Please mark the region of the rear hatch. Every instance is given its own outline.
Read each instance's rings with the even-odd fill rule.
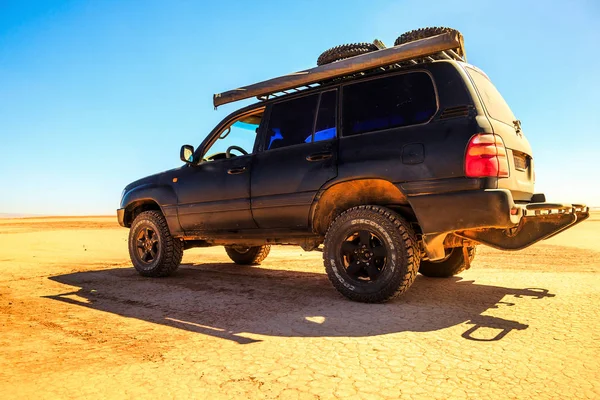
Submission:
[[[486,74],[472,66],[465,66],[466,71],[471,78],[479,95],[494,133],[501,136],[506,147],[510,170],[509,178],[498,178],[498,188],[511,190],[515,201],[530,201],[534,190],[534,168],[531,148],[521,129],[520,124],[508,105]]]

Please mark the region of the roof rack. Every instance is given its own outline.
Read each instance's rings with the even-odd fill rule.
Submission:
[[[350,76],[370,70],[381,68],[395,68],[443,59],[467,61],[458,54],[465,54],[462,36],[456,33],[451,32],[376,51],[321,66],[301,71],[213,95],[213,103],[216,108],[221,105],[253,97],[263,100],[297,92],[318,86],[323,82],[339,77]]]

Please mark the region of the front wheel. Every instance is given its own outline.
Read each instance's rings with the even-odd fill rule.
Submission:
[[[259,265],[268,255],[270,251],[270,245],[254,246],[250,247],[240,246],[225,246],[226,252],[232,261],[233,261],[237,264],[244,265]]]
[[[183,256],[183,245],[182,241],[171,236],[166,220],[162,214],[158,211],[146,211],[139,214],[135,219],[130,229],[129,236],[129,251],[131,260],[138,273],[143,276],[154,277],[162,277],[170,275],[176,271],[180,264]]]
[[[447,278],[459,274],[467,269],[467,264],[465,261],[462,248],[458,247],[456,248],[448,249],[447,257],[440,261],[422,261],[419,270],[421,274],[428,277],[441,278]],[[469,263],[473,261],[475,254],[475,247],[468,247]]]
[[[347,210],[336,218],[329,228],[325,238],[323,255],[326,272],[334,287],[343,295],[352,300],[368,303],[382,303],[407,291],[414,281],[419,267],[419,255],[416,236],[409,223],[396,213],[386,208],[378,206],[359,206]]]

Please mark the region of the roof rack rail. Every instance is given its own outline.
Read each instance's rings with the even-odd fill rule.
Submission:
[[[253,97],[264,100],[304,90],[318,86],[323,82],[334,78],[352,75],[375,69],[389,67],[399,67],[445,59],[461,61],[467,61],[455,51],[463,47],[462,39],[458,34],[450,32],[400,45],[349,58],[336,62],[278,77],[254,84],[220,93],[214,94],[213,101],[215,108],[221,105]]]

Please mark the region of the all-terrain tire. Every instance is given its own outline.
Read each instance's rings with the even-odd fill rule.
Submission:
[[[130,229],[128,244],[130,257],[133,265],[140,275],[150,277],[163,277],[173,274],[177,269],[181,263],[183,255],[183,242],[171,236],[165,217],[158,211],[144,211],[136,217]]]
[[[232,261],[233,261],[237,264],[244,265],[259,265],[268,255],[270,251],[271,245],[263,245],[261,246],[257,246],[249,247],[242,249],[237,246],[225,246],[226,252]]]
[[[417,238],[409,223],[393,211],[384,207],[371,205],[365,205],[352,208],[342,213],[332,222],[325,236],[323,255],[325,268],[329,279],[335,288],[343,295],[351,300],[368,303],[381,303],[398,296],[407,291],[414,281],[418,271],[420,262]],[[354,231],[361,232],[365,230],[378,239],[380,247],[384,247],[385,260],[378,272],[378,276],[373,280],[356,279],[352,277],[349,271],[352,266],[345,266],[349,261],[342,255],[344,246]]]
[[[419,271],[423,276],[438,278],[447,278],[459,274],[467,269],[467,265],[465,261],[462,248],[458,247],[456,248],[452,248],[451,252],[445,260],[437,262],[427,261],[422,261],[420,265]],[[475,256],[476,251],[475,247],[468,247],[469,260],[472,262]]]
[[[462,42],[463,38],[461,33],[457,30],[452,28],[444,27],[428,27],[409,31],[404,33],[398,37],[394,43],[395,46],[430,37],[438,35],[449,32],[458,34]],[[464,57],[464,52],[462,46],[458,52],[461,57]]]
[[[374,51],[378,50],[377,45],[370,43],[355,43],[351,44],[346,44],[337,46],[329,49],[325,51],[318,57],[317,61],[317,65],[320,66],[342,60],[348,58],[368,53]]]

